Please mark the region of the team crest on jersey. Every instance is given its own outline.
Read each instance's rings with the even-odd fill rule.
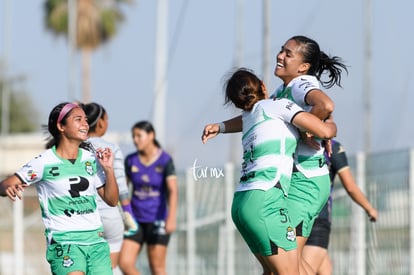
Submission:
[[[133,165],[131,168],[131,172],[135,173],[139,172],[139,168],[137,166]]]
[[[71,256],[65,256],[63,257],[63,261],[62,263],[63,267],[67,268],[72,266],[74,263],[74,261],[69,257]]]
[[[291,241],[295,241],[296,239],[296,237],[295,232],[293,228],[289,226],[287,229],[287,235],[286,233],[287,240]]]
[[[163,172],[163,168],[160,164],[159,166],[156,166],[155,171],[158,173],[162,173]]]
[[[86,172],[90,175],[93,175],[94,172],[93,171],[92,163],[88,161],[85,163],[85,168]]]

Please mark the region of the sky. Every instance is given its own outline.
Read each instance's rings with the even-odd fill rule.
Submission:
[[[270,1],[270,26],[271,56],[267,57],[272,73],[275,63],[275,57],[280,48],[291,36],[301,34],[315,39],[326,54],[340,56],[348,66],[349,73],[343,75],[342,88],[335,87],[325,91],[336,103],[334,117],[338,126],[337,138],[342,142],[350,155],[365,151],[366,106],[370,102],[371,151],[376,152],[409,148],[412,144],[411,137],[414,132],[410,122],[414,110],[410,108],[413,97],[413,71],[411,67],[414,38],[408,20],[412,15],[414,4],[409,0],[383,1],[372,1],[371,54],[371,92],[366,92],[365,47],[367,13],[364,0],[339,1],[323,0],[293,1]],[[226,76],[237,63],[255,71],[259,76],[263,76],[263,22],[262,1],[239,0],[242,5],[241,13],[236,13],[237,1],[221,0],[199,1],[176,0],[169,3],[168,26],[168,49],[166,128],[166,138],[163,142],[163,147],[172,154],[178,168],[192,167],[196,163],[201,166],[221,166],[231,159],[232,147],[240,158],[240,135],[222,135],[204,145],[199,141],[204,124],[225,120],[237,113],[233,108],[224,106],[223,84]],[[156,19],[156,0],[135,0],[132,4],[122,6],[125,18],[116,37],[95,51],[92,56],[92,100],[102,104],[109,114],[109,133],[124,133],[129,138],[130,127],[139,120],[151,120],[154,84],[154,58]],[[46,123],[49,112],[57,103],[81,97],[80,54],[70,57],[67,41],[48,32],[44,26],[43,0],[8,0],[9,27],[5,28],[5,0],[0,0],[0,56],[7,59],[7,74],[12,77],[24,75],[26,79],[22,86],[39,112],[40,124]],[[282,83],[273,74],[267,85],[269,90],[273,90]],[[75,91],[69,91],[70,72],[75,72],[74,83]],[[237,43],[237,29],[241,29],[241,43]],[[130,142],[124,153],[128,153],[134,149]],[[236,62],[236,52],[241,52],[241,58]]]

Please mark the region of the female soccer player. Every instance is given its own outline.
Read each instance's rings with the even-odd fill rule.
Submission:
[[[103,236],[103,228],[97,208],[96,199],[98,195],[109,205],[114,206],[118,203],[118,190],[113,169],[113,154],[109,148],[99,148],[96,153],[85,150],[89,127],[85,113],[76,103],[61,103],[53,108],[49,115],[48,130],[52,137],[47,146],[47,150],[26,164],[13,175],[0,182],[0,195],[9,197],[12,201],[22,198],[22,193],[27,186],[35,185],[37,190],[44,224],[47,243],[47,251],[46,256],[53,274],[67,274],[71,275],[92,274],[112,274],[109,247]]]

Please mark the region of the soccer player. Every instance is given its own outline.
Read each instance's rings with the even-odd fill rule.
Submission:
[[[328,275],[332,274],[332,264],[328,252],[328,248],[330,237],[332,218],[331,220],[332,206],[332,198],[330,195],[329,199],[316,219],[312,229],[311,234],[307,241],[303,251],[303,256],[306,261],[312,268],[314,274],[323,275]],[[338,175],[342,184],[350,197],[365,210],[371,222],[376,222],[378,214],[376,209],[371,204],[357,185],[352,175],[348,162],[345,149],[337,140],[332,140],[332,155],[325,154],[330,173],[331,185],[331,193],[332,191],[335,177]]]
[[[150,122],[146,121],[139,121],[132,128],[132,135],[137,151],[128,155],[125,160],[125,165],[127,181],[132,184],[132,197],[131,202],[133,215],[135,219],[139,224],[139,230],[134,234],[125,237],[121,250],[120,261],[119,265],[124,274],[129,275],[140,274],[136,267],[136,260],[145,242],[146,243],[150,268],[152,274],[166,274],[166,261],[167,247],[171,234],[176,228],[176,216],[178,196],[176,173],[172,157],[165,151],[161,147],[156,138],[156,134],[154,128]]]
[[[121,150],[117,144],[111,143],[101,137],[106,133],[108,126],[108,115],[104,107],[97,103],[94,102],[86,104],[81,104],[88,118],[89,130],[89,137],[88,141],[92,144],[94,148],[111,148],[114,155],[114,162],[113,167],[119,191],[119,198],[124,214],[125,219],[123,219],[120,209],[108,205],[98,196],[98,208],[104,228],[104,237],[110,246],[112,267],[114,270],[118,265],[120,252],[125,230],[125,234],[134,234],[138,229],[138,225],[132,217],[132,212],[129,200],[129,192],[126,180],[124,164],[124,158]]]
[[[49,115],[48,130],[52,137],[47,145],[48,149],[22,167],[13,175],[0,182],[0,196],[6,196],[14,202],[17,198],[22,200],[22,193],[27,186],[35,185],[37,190],[44,224],[47,243],[47,251],[46,256],[51,268],[52,274],[67,274],[71,275],[90,274],[112,275],[112,271],[108,244],[103,237],[103,228],[97,208],[96,198],[99,194],[108,205],[115,206],[118,202],[118,188],[113,169],[113,154],[109,148],[99,148],[96,153],[86,150],[89,126],[83,109],[73,103],[61,103],[53,108]]]

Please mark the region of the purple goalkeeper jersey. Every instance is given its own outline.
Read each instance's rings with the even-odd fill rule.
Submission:
[[[145,223],[152,222],[159,220],[165,220],[167,216],[167,193],[166,178],[170,176],[175,176],[175,170],[172,158],[169,154],[164,151],[162,151],[159,157],[153,162],[149,164],[143,164],[139,158],[138,151],[128,155],[125,160],[125,166],[126,174],[133,186],[131,204],[136,221]]]

